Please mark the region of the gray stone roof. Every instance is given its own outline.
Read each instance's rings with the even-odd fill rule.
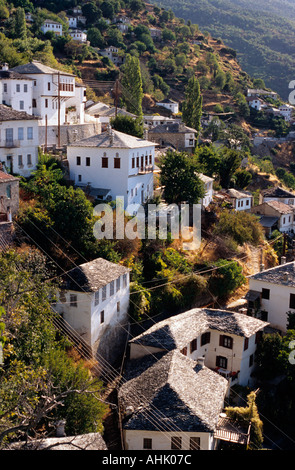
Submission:
[[[269,188],[262,191],[262,195],[265,197],[285,198],[288,197],[293,198],[295,197],[295,193],[294,193],[283,188],[279,186],[277,186],[273,188]]]
[[[164,124],[161,124],[154,127],[149,130],[149,134],[156,134],[161,133],[159,134],[166,133],[193,133],[197,134],[197,131],[194,129],[184,125],[185,124],[179,123],[168,123]]]
[[[123,423],[125,429],[135,430],[174,431],[207,432],[214,431],[217,425],[219,415],[223,407],[224,399],[228,385],[227,380],[218,374],[192,360],[175,350],[165,354],[160,354],[130,361],[126,370],[126,380],[119,392],[119,402],[125,410],[131,407],[133,412],[131,416],[127,416]]]
[[[102,258],[98,258],[90,262],[85,263],[71,270],[62,277],[63,281],[62,287],[67,290],[90,292],[95,292],[105,285],[116,279],[122,275],[129,272],[130,270],[121,265],[110,262]]]
[[[34,440],[27,442],[21,442],[15,443],[9,447],[9,449],[18,450],[86,450],[108,450],[105,441],[99,433],[90,433],[82,435],[51,438],[49,438]]]
[[[33,80],[33,78],[25,76],[25,75],[18,73],[12,70],[0,70],[0,79],[8,79],[27,80]]]
[[[234,312],[222,310],[195,308],[182,313],[168,318],[154,325],[145,332],[132,339],[129,343],[134,343],[168,350],[181,349],[186,346],[194,339],[205,332],[211,330],[215,330],[244,337],[249,337],[269,324],[255,318]]]
[[[0,122],[2,121],[6,121],[27,120],[38,120],[38,117],[31,115],[30,115],[24,111],[18,111],[8,106],[1,104],[0,105]]]
[[[104,148],[125,149],[129,149],[145,147],[155,146],[155,143],[114,130],[111,130],[111,132],[107,131],[101,133],[81,140],[73,143],[68,146],[73,147],[97,147]]]
[[[55,74],[60,73],[61,75],[74,76],[73,74],[55,69],[45,65],[40,62],[36,61],[32,61],[32,62],[22,65],[17,66],[12,68],[11,70],[18,73],[23,74]]]
[[[251,192],[247,191],[239,190],[232,188],[231,188],[226,191],[229,196],[236,199],[247,198],[252,197],[252,196]]]
[[[249,276],[249,279],[252,279],[267,282],[274,284],[295,287],[295,262],[289,262],[260,272],[256,274]]]

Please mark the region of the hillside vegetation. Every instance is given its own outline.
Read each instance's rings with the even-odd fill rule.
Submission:
[[[240,0],[168,0],[162,0],[161,5],[166,8],[170,7],[177,16],[196,23],[204,30],[209,31],[213,36],[222,38],[227,44],[237,50],[239,60],[244,70],[253,77],[262,78],[268,86],[278,92],[285,100],[289,96],[288,83],[295,78],[295,68],[293,58],[295,47],[295,3],[287,0],[283,1],[276,0],[259,2]]]

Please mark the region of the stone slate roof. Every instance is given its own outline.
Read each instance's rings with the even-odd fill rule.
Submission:
[[[192,360],[176,350],[165,354],[160,354],[130,361],[126,370],[126,380],[119,392],[119,402],[124,408],[132,406],[133,413],[123,421],[123,428],[131,430],[173,431],[198,432],[212,432],[216,428],[219,415],[223,407],[224,399],[228,385],[227,380],[218,374]]]
[[[125,149],[129,149],[145,147],[155,146],[155,143],[136,137],[114,130],[110,131],[112,132],[106,131],[101,133],[81,140],[73,143],[68,146],[73,147],[95,147],[104,148]]]
[[[225,310],[220,310],[195,308],[166,319],[155,324],[145,332],[132,339],[129,343],[133,343],[169,350],[178,349],[180,350],[197,337],[207,331],[212,330],[217,330],[226,333],[248,338],[269,324],[253,317]]]
[[[181,123],[167,123],[165,124],[161,124],[154,127],[149,130],[149,134],[156,134],[161,133],[159,134],[168,133],[195,133],[196,135],[197,131],[195,129],[188,127]]]
[[[95,292],[105,285],[116,279],[122,275],[129,272],[130,270],[121,265],[110,262],[102,258],[98,258],[90,262],[85,263],[71,270],[62,277],[63,282],[62,289],[84,292]]]
[[[247,191],[238,190],[233,188],[231,188],[227,190],[227,193],[230,197],[238,199],[243,198],[247,198],[252,197],[252,196],[251,192]]]
[[[284,203],[279,201],[271,200],[272,201],[267,201],[263,204],[267,204],[268,205],[277,211],[281,214],[288,214],[293,212],[292,208],[288,205]]]
[[[262,191],[262,195],[265,197],[285,198],[288,197],[293,198],[295,197],[295,193],[293,193],[290,191],[286,190],[283,188],[279,186],[275,186],[277,187],[267,189]]]
[[[0,70],[0,79],[8,79],[27,80],[33,80],[33,78],[25,76],[25,75],[18,73],[12,70]]]
[[[267,282],[274,284],[295,287],[295,266],[294,262],[289,262],[260,272],[256,274],[249,276],[249,279],[257,280]],[[286,274],[288,274],[288,280],[286,280]]]
[[[22,65],[17,66],[12,68],[11,70],[18,73],[23,74],[55,74],[59,73],[62,75],[72,76],[73,77],[74,75],[67,72],[62,71],[54,69],[41,63],[41,62],[36,61],[32,61],[32,62]]]
[[[82,435],[61,437],[51,438],[46,438],[37,440],[33,440],[28,442],[20,442],[12,444],[12,446],[8,447],[14,450],[80,450],[108,450],[105,441],[99,433],[91,433]]]
[[[15,110],[8,106],[1,104],[0,105],[0,122],[3,121],[7,121],[28,120],[38,120],[38,117],[31,115],[30,115],[24,111],[19,111]]]
[[[19,179],[5,172],[0,170],[0,183],[4,183],[9,182],[19,181]]]

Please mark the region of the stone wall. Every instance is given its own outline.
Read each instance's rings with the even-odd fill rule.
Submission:
[[[101,133],[101,123],[88,123],[86,124],[68,125],[64,125],[60,126],[60,143],[61,147],[92,136]],[[58,126],[47,126],[47,147],[58,146]],[[46,142],[46,126],[39,126],[39,140],[40,146],[44,146]]]

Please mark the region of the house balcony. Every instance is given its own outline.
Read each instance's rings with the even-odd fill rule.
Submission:
[[[138,168],[138,174],[143,174],[152,173],[154,169],[154,166],[152,165],[145,165],[147,166],[142,166]]]
[[[20,140],[6,140],[2,142],[0,142],[0,148],[20,148]]]
[[[250,441],[250,437],[251,423],[242,425],[242,424],[234,420],[227,417],[225,413],[221,413],[219,417],[217,427],[214,433],[214,438],[218,441],[223,441],[241,445],[242,446],[247,446]]]
[[[212,369],[216,372],[221,375],[228,380],[229,384],[230,388],[231,387],[236,384],[238,384],[239,375],[239,371],[235,372],[219,367],[214,368],[216,369]]]

